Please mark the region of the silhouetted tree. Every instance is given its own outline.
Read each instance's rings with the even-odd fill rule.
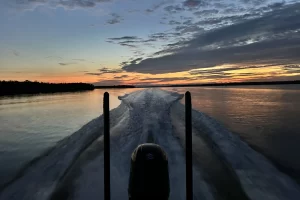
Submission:
[[[27,80],[23,82],[15,81],[0,81],[0,95],[5,95],[26,94],[30,94],[45,93],[66,92],[71,92],[89,90],[93,90],[95,85],[83,83],[48,83],[36,82],[38,81],[32,82]]]

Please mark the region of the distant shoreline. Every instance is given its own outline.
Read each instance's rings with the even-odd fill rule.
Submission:
[[[245,86],[268,85],[283,85],[300,84],[300,80],[296,80],[294,81],[283,81],[261,82],[243,82],[221,83],[217,83],[195,84],[185,84],[163,85],[123,85],[101,86],[94,86],[93,84],[81,83],[47,83],[26,81],[22,82],[16,81],[0,81],[0,96],[8,96],[28,94],[42,94],[70,92],[90,91],[96,89],[114,89],[137,88],[150,88],[173,87],[209,87],[232,86]]]
[[[196,84],[186,84],[166,85],[124,85],[104,86],[95,86],[95,89],[109,89],[120,88],[118,89],[125,88],[148,88],[167,87],[209,87],[230,86],[249,86],[254,85],[252,86],[259,85],[283,85],[300,84],[300,80],[296,80],[292,81],[281,81],[261,82],[241,82],[221,83],[216,83]]]
[[[132,85],[114,85],[110,86],[94,86],[95,89],[105,89],[112,88],[110,89],[117,88],[138,88],[138,86]]]
[[[55,93],[70,92],[74,92],[85,91],[94,90],[95,86],[91,84],[81,83],[48,83],[36,82],[26,81],[22,82],[16,81],[0,81],[0,96],[11,96],[15,95],[32,94],[44,94]]]

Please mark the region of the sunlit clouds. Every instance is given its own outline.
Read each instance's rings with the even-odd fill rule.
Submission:
[[[139,85],[160,84],[186,84],[255,81],[295,80],[300,79],[300,26],[299,22],[300,14],[300,3],[289,0],[238,1],[196,0],[156,0],[152,1],[114,0],[73,0],[59,1],[55,0],[35,1],[10,1],[0,0],[0,79],[7,80],[26,80],[50,82],[86,82],[101,85],[135,84]]]

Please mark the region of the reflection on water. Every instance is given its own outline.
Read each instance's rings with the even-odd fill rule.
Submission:
[[[206,113],[220,121],[232,131],[238,135],[255,149],[262,152],[282,167],[284,166],[289,173],[295,178],[300,179],[300,162],[298,155],[300,140],[299,129],[300,131],[300,122],[299,118],[300,112],[300,89],[299,85],[292,85],[288,86],[272,86],[268,88],[267,86],[262,87],[258,86],[246,87],[232,87],[190,88],[175,88],[174,90],[181,92],[188,90],[192,93],[193,108]]]
[[[296,177],[300,172],[300,162],[297,155],[299,150],[300,138],[299,134],[300,126],[299,116],[300,112],[300,93],[299,86],[281,86],[263,87],[259,86],[253,87],[220,87],[166,88],[183,93],[188,89],[192,94],[193,108],[206,113],[220,121],[236,134],[238,134],[249,144],[269,157],[276,161],[276,163],[286,167],[289,172],[294,168]],[[6,182],[20,167],[33,158],[37,156],[63,138],[73,133],[89,121],[98,116],[102,113],[102,97],[105,90],[97,90],[89,92],[53,94],[30,96],[0,97],[0,163],[6,163],[0,167],[0,185]],[[132,92],[139,89],[110,89],[111,98],[110,107],[112,108],[117,107],[120,103],[117,96]],[[207,163],[215,163],[215,161],[206,156]],[[209,170],[209,164],[206,169]]]
[[[0,163],[6,163],[0,166],[0,185],[5,182],[19,169],[27,162],[37,156],[63,138],[75,132],[85,124],[94,118],[102,114],[102,101],[104,90],[95,90],[95,91],[72,93],[33,95],[26,95],[0,98]],[[137,89],[126,89],[118,90],[109,90],[111,95],[110,102],[110,108],[116,108],[120,103],[117,96],[132,92]]]

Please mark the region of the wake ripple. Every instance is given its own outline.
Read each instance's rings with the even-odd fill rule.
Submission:
[[[185,199],[185,161],[183,143],[185,134],[179,126],[183,121],[184,106],[178,102],[184,96],[179,94],[156,89],[148,89],[139,91],[120,97],[121,105],[111,111],[111,180],[112,200],[127,198],[127,192],[130,164],[130,155],[137,145],[146,142],[153,142],[159,144],[166,152],[169,158],[169,167],[171,190],[170,199],[175,200]],[[61,141],[49,154],[35,162],[25,170],[21,176],[1,191],[0,196],[1,200],[17,199],[22,200],[71,199],[77,200],[86,199],[103,199],[104,191],[103,178],[103,119],[101,115],[70,136]],[[198,150],[197,145],[198,138],[202,137],[223,162],[227,164],[245,192],[250,199],[296,199],[300,197],[298,185],[287,176],[279,171],[264,157],[253,150],[245,143],[220,125],[217,121],[202,113],[194,110],[193,115],[194,152]],[[194,164],[194,199],[214,199],[216,190],[213,185],[209,184],[203,179],[201,166]]]

